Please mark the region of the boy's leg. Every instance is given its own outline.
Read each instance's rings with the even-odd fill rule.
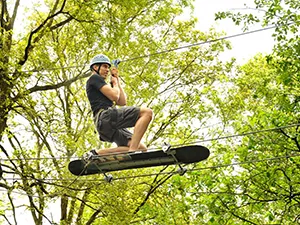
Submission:
[[[104,155],[112,153],[125,153],[129,151],[129,146],[120,146],[113,148],[109,148],[96,150],[96,153],[99,155]],[[142,143],[138,146],[140,147],[136,150],[144,152],[147,151],[147,147],[143,144]],[[127,143],[130,144],[131,140]]]
[[[140,143],[141,140],[150,122],[151,122],[153,113],[151,109],[145,108],[140,108],[138,119],[134,127],[134,132],[132,137],[128,142],[126,147],[124,143],[124,145],[113,148],[100,149],[95,151],[97,154],[102,155],[119,152],[122,153],[130,151],[147,151],[147,148],[144,144]]]
[[[109,148],[96,150],[97,154],[100,155],[104,155],[114,153],[121,153],[128,152],[129,148],[128,146],[120,146],[113,148]]]
[[[109,155],[113,153],[124,153],[128,152],[129,148],[130,147],[124,146],[118,146],[120,147],[112,148],[100,149],[96,150],[94,149],[87,152],[82,156],[82,159],[85,161],[89,161],[93,156],[100,155],[100,156]]]
[[[140,142],[148,126],[152,119],[153,114],[151,109],[149,109],[145,108],[140,110],[140,114],[138,119],[134,128],[134,132],[130,140],[128,141],[127,146],[120,146],[113,148],[109,148],[96,150],[96,153],[100,155],[104,155],[112,153],[124,153],[130,151],[140,151],[144,152],[147,151],[147,146]],[[124,130],[117,133],[123,137],[120,139],[127,139],[126,135],[128,135],[128,130],[124,131]],[[135,133],[139,132],[139,135],[135,134]],[[125,141],[122,142],[125,143]]]
[[[140,112],[139,117],[134,127],[134,130],[133,135],[130,142],[129,143],[129,151],[134,151],[138,150],[140,146],[140,142],[152,119],[153,115],[153,113],[151,109],[145,108],[141,108]]]

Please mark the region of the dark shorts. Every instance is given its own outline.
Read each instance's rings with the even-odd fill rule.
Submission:
[[[98,124],[96,120],[96,125],[99,136],[100,136],[100,140],[108,142],[115,142],[119,146],[128,146],[128,141],[132,138],[132,134],[127,128],[134,127],[139,117],[140,108],[136,107],[126,107],[118,108],[112,107],[100,113],[100,115],[98,118]]]

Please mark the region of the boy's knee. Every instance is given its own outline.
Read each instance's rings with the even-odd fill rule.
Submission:
[[[147,116],[149,116],[152,120],[153,114],[153,113],[152,109],[147,108]]]
[[[148,108],[144,108],[142,109],[141,110],[141,116],[145,116],[150,117],[150,118],[152,121],[153,113],[152,109]]]

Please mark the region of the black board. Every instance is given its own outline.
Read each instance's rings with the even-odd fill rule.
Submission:
[[[87,163],[82,160],[75,160],[70,162],[68,166],[69,171],[73,174],[77,176],[89,175],[93,174],[130,169],[139,168],[153,167],[158,166],[178,164],[186,164],[199,162],[208,158],[210,153],[209,149],[203,146],[197,145],[191,146],[186,146],[175,148],[170,149],[169,153],[165,153],[165,152],[161,150],[157,151],[150,151],[142,153],[138,152],[118,154],[114,154],[97,158],[94,159]]]

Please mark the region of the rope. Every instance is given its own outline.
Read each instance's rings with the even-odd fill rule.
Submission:
[[[277,160],[286,159],[294,157],[300,157],[300,154],[295,154],[291,155],[287,155],[262,159],[256,159],[247,161],[239,162],[228,164],[221,164],[214,166],[201,167],[199,168],[187,169],[187,172],[198,171],[208,170],[222,168],[226,167],[242,165],[256,163],[260,162],[273,161]],[[120,177],[115,178],[112,180],[119,180],[130,179],[146,177],[162,175],[178,174],[181,171],[174,171],[172,172],[166,172],[154,173],[137,175]],[[73,180],[73,178],[65,179],[47,178],[49,179],[38,179],[41,181],[49,181],[68,180]],[[96,181],[98,182],[99,180],[93,179],[82,179],[77,181],[81,181],[88,182],[90,181],[92,182]],[[21,180],[21,178],[4,178],[7,180]],[[105,181],[101,179],[100,182]]]
[[[238,134],[231,135],[218,137],[216,138],[211,138],[203,140],[192,142],[182,144],[172,145],[172,147],[179,147],[197,144],[201,143],[214,141],[239,137],[251,135],[258,134],[258,133],[271,132],[283,129],[300,126],[300,123],[296,123],[298,124],[294,124],[277,127],[260,130],[254,131]],[[27,161],[32,160],[50,160],[54,159],[58,160],[69,159],[73,160],[78,159],[82,159],[79,157],[39,157],[41,158],[35,157],[31,157],[33,158],[27,158],[19,159],[13,158],[15,159],[3,158],[2,157],[1,161],[14,161],[23,160]],[[158,147],[154,148],[149,148],[148,151],[162,150],[160,149],[162,148],[156,148]],[[108,155],[104,155],[104,156],[108,156],[112,154],[106,154]],[[119,153],[114,153],[117,154],[121,154]]]
[[[275,28],[279,26],[274,25],[273,26],[269,26],[264,28],[259,29],[250,31],[222,37],[197,43],[187,45],[175,48],[173,48],[157,52],[139,56],[126,59],[125,59],[119,62],[124,62],[133,61],[138,59],[145,58],[158,55],[160,54],[164,54],[170,52],[183,49],[206,44],[213,43],[219,41],[233,38],[237,37],[251,34],[268,30]],[[84,65],[71,66],[51,68],[44,68],[39,70],[35,70],[19,71],[24,73],[37,72],[48,70],[57,70],[66,69],[77,68],[87,66],[87,64],[82,64]],[[289,23],[286,25],[290,25],[294,23]]]

